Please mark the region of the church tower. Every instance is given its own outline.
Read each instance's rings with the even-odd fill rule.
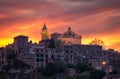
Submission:
[[[41,30],[41,40],[45,40],[49,39],[48,31],[45,23],[44,24],[44,25],[42,29]]]

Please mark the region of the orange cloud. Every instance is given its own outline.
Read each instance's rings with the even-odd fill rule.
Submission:
[[[120,38],[118,37],[120,34],[119,29],[120,31],[120,8],[119,1],[110,0],[107,2],[104,0],[92,0],[91,2],[88,0],[65,0],[67,1],[61,0],[50,0],[52,1],[47,0],[43,1],[33,0],[29,0],[29,2],[24,0],[18,1],[12,0],[12,2],[8,0],[1,0],[0,3],[0,7],[2,7],[2,9],[0,9],[0,30],[1,28],[0,35],[0,46],[4,46],[8,44],[13,42],[13,37],[18,35],[21,34],[29,36],[29,39],[35,41],[33,42],[38,42],[41,38],[40,33],[44,22],[46,22],[46,24],[48,28],[50,34],[54,32],[58,32],[62,33],[66,31],[67,27],[70,25],[73,31],[77,32],[77,33],[82,35],[83,39],[82,41],[83,44],[87,44],[92,40],[95,38],[98,38],[104,41],[106,45],[107,46],[111,48],[116,48],[114,49],[120,50],[120,46],[118,45],[120,41],[119,40]]]

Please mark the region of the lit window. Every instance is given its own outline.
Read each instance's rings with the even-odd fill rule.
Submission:
[[[104,61],[103,60],[102,65],[106,65],[107,63],[108,62]]]

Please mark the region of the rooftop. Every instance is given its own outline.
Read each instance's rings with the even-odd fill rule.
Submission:
[[[28,36],[23,35],[19,35],[13,38],[22,38],[20,37],[24,38],[28,38]]]

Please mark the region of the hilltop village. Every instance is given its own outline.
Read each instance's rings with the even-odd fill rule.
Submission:
[[[66,74],[72,79],[75,77],[76,77],[77,73],[81,73],[85,71],[91,71],[92,69],[97,71],[105,72],[105,73],[109,78],[106,77],[106,79],[111,79],[113,78],[109,75],[112,74],[119,74],[120,72],[120,54],[112,49],[109,49],[105,50],[101,45],[95,44],[88,44],[86,45],[81,43],[82,41],[82,36],[76,33],[69,27],[68,28],[65,32],[61,34],[56,32],[50,35],[48,33],[48,29],[46,25],[47,24],[44,24],[42,29],[41,30],[41,41],[40,39],[39,43],[33,43],[32,41],[28,41],[29,39],[29,37],[24,35],[19,35],[15,37],[14,36],[14,41],[13,43],[8,45],[4,48],[0,48],[0,71],[2,76],[9,73],[9,78],[5,78],[8,79],[45,79],[41,77],[38,78],[38,76],[40,76],[42,72],[42,68],[44,71],[44,76],[53,76],[55,77],[51,79],[67,79],[65,78],[61,78],[60,74],[59,76],[58,74],[56,78],[54,74],[59,73],[66,73],[63,75],[67,75]],[[50,69],[55,69],[52,71],[54,72],[49,72]],[[46,68],[46,72],[45,70],[44,68]],[[85,78],[83,79],[87,79],[89,78]],[[50,67],[52,68],[49,69],[49,67]],[[64,68],[67,67],[67,69]],[[80,78],[75,78],[78,79]],[[57,67],[56,65],[57,63]]]

